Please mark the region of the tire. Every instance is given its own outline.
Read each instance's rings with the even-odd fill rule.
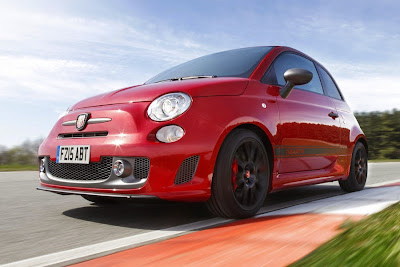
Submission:
[[[238,129],[229,134],[222,145],[216,161],[212,183],[211,191],[211,195],[207,203],[207,207],[214,215],[229,218],[245,218],[253,216],[257,213],[263,204],[268,191],[270,174],[268,155],[262,141],[254,132],[243,129]]]
[[[366,149],[362,143],[358,142],[355,146],[353,152],[351,161],[350,172],[347,180],[343,180],[339,181],[339,184],[342,189],[347,192],[353,192],[362,190],[364,187],[367,179],[368,165],[368,161]]]
[[[87,195],[81,195],[83,198],[96,204],[101,205],[113,204],[116,203],[112,198],[99,196]]]

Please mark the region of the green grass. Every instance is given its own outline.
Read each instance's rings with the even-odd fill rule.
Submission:
[[[400,201],[382,211],[357,222],[351,222],[347,221],[340,227],[344,229],[343,232],[302,259],[289,266],[291,267],[302,266],[379,266],[396,267],[400,266]]]
[[[400,162],[400,159],[371,159],[373,160],[368,160],[368,162],[372,163],[387,162]]]
[[[38,166],[36,165],[25,165],[11,164],[9,165],[0,165],[0,171],[38,171]]]

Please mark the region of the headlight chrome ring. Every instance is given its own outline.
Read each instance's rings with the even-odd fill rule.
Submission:
[[[152,102],[148,108],[147,113],[150,119],[157,121],[166,121],[171,120],[179,116],[189,109],[191,105],[192,101],[191,97],[185,93],[180,92],[176,93],[170,93],[159,97]]]

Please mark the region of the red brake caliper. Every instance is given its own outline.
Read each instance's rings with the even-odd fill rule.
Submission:
[[[231,178],[233,189],[234,192],[237,188],[237,184],[236,179],[238,171],[238,164],[236,159],[234,159],[234,161],[232,163],[232,173],[231,171],[232,175]]]

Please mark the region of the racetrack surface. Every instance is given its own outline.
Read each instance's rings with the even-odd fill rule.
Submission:
[[[78,196],[63,196],[35,190],[38,183],[37,172],[2,172],[0,176],[1,195],[0,208],[1,215],[0,222],[0,264],[6,263],[102,242],[153,231],[212,218],[207,211],[203,204],[167,203],[146,204],[124,203],[120,205],[104,206],[94,205]],[[266,212],[300,204],[314,200],[343,194],[336,182],[320,185],[303,187],[275,193],[269,195],[261,212]],[[390,181],[400,180],[400,163],[370,163],[368,185],[378,184]]]

